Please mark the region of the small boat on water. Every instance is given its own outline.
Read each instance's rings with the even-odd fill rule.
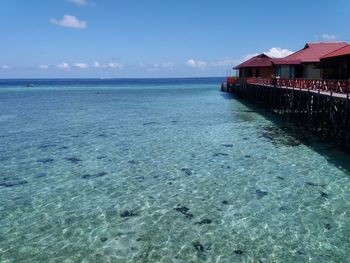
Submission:
[[[25,86],[28,87],[34,87],[34,84],[33,83],[29,83]]]

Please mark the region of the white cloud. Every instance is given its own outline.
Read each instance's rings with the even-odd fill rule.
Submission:
[[[208,62],[207,64],[211,67],[224,67],[222,68],[231,67],[233,65],[237,64],[240,60],[235,59],[231,58],[224,58],[219,60]]]
[[[207,67],[207,63],[203,61],[197,61],[193,59],[189,59],[186,63],[186,65],[190,66],[191,67],[196,68],[203,69]]]
[[[324,40],[334,40],[338,39],[338,36],[333,34],[322,34],[320,37]]]
[[[55,66],[60,69],[69,70],[70,69],[70,65],[67,63],[62,63]]]
[[[120,69],[124,66],[118,63],[109,63],[107,66],[110,68],[116,69]]]
[[[166,63],[162,63],[160,66],[165,69],[173,70],[174,68],[174,64],[170,62],[164,62]]]
[[[101,66],[99,62],[94,62],[93,66],[96,68],[100,68]]]
[[[50,67],[47,65],[39,65],[38,68],[41,69],[47,69]]]
[[[83,5],[87,5],[88,4],[88,0],[65,0],[68,2],[78,5],[82,6]]]
[[[74,66],[80,68],[81,69],[85,69],[89,67],[89,64],[83,63],[75,63]]]
[[[190,59],[186,62],[186,65],[194,68],[203,69],[218,68],[227,69],[237,65],[251,58],[260,54],[262,53],[250,53],[240,58],[236,58],[228,57],[216,60],[209,61],[205,61]],[[274,58],[278,58],[285,57],[293,53],[293,52],[287,49],[276,47],[271,48],[271,49],[264,53],[269,56]]]
[[[152,71],[165,70],[173,70],[174,68],[174,63],[170,62],[157,63],[151,64],[146,64],[142,62],[140,62],[138,66],[140,66],[138,67],[144,70],[151,71]]]
[[[50,19],[50,22],[57,25],[64,27],[74,28],[78,29],[82,29],[86,28],[87,24],[87,22],[85,21],[81,21],[74,16],[68,15],[64,15],[62,19],[61,20],[53,19],[55,18]]]
[[[264,53],[269,56],[273,58],[282,58],[287,56],[293,53],[293,52],[287,49],[285,49],[277,47],[274,47],[269,50],[270,51],[264,52]]]
[[[11,67],[7,65],[4,65],[0,68],[7,70],[5,69],[10,69]]]

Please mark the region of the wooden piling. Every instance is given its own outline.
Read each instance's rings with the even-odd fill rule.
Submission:
[[[336,143],[344,149],[350,149],[349,140],[350,136],[349,125],[350,122],[349,105],[350,82],[346,88],[346,94],[339,95],[333,92],[334,88],[332,85],[329,93],[320,92],[320,84],[317,89],[302,89],[301,86],[297,88],[284,86],[260,84],[261,83],[242,83],[238,84],[236,83],[226,87],[228,92],[235,94],[237,98],[247,100],[260,105],[270,111],[279,115],[287,120],[295,123],[304,127],[313,133],[324,138],[329,142]]]

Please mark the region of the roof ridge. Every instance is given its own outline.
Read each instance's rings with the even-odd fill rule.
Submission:
[[[340,43],[349,44],[345,41],[333,41],[331,42],[308,42],[305,44],[342,44]]]

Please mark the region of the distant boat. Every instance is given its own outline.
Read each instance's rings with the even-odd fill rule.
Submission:
[[[33,83],[29,83],[25,86],[28,87],[34,87],[34,84]]]

